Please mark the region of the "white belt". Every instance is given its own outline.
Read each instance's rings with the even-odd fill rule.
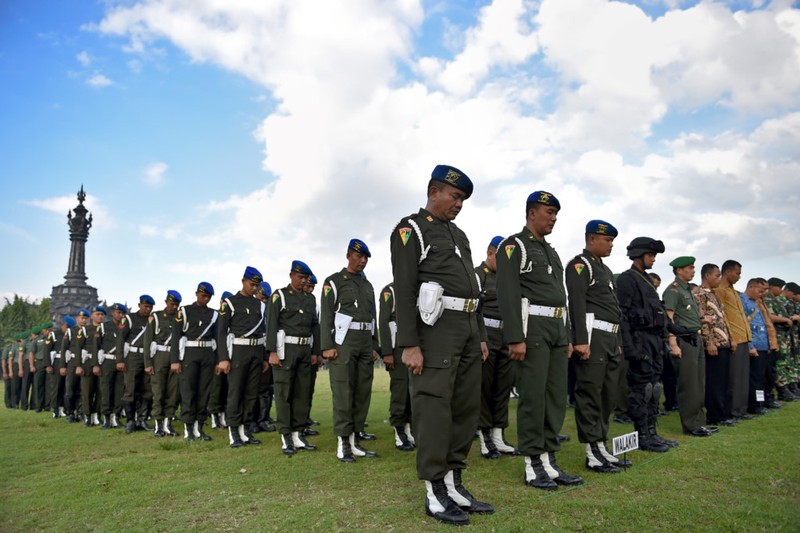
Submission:
[[[442,299],[444,309],[470,313],[474,312],[477,308],[478,303],[478,299],[467,299],[447,296],[443,296]]]
[[[604,321],[595,319],[593,323],[593,329],[596,329],[616,334],[619,330],[619,325]]]
[[[496,329],[502,329],[503,327],[503,321],[501,320],[484,317],[484,324],[488,327]]]
[[[116,360],[116,358],[114,354],[109,354],[107,353],[103,355],[103,360]]]
[[[308,345],[312,344],[312,337],[304,337],[288,336],[288,334],[285,338],[285,342],[289,344],[300,345]],[[359,329],[357,328],[349,328],[352,329]]]
[[[203,348],[208,347],[212,347],[212,340],[188,340],[184,343],[186,347],[198,347]]]
[[[170,350],[170,347],[165,345],[157,345],[156,347],[156,351],[161,352],[165,352]]]
[[[532,315],[557,318],[561,318],[564,316],[566,309],[563,307],[554,307],[534,305],[529,305],[529,314]]]
[[[143,353],[144,349],[143,347],[135,347],[131,346],[129,349],[129,352],[132,353]]]
[[[232,343],[235,345],[260,346],[265,345],[265,337],[234,337]]]
[[[348,329],[353,330],[366,330],[372,333],[374,327],[372,322],[351,322]]]

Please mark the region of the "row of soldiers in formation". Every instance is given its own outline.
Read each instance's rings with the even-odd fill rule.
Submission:
[[[627,383],[627,409],[644,451],[663,452],[679,443],[659,436],[656,430],[661,372],[666,360],[677,370],[681,422],[685,434],[707,436],[719,430],[709,422],[729,425],[774,404],[768,396],[771,383],[786,400],[797,392],[797,318],[799,290],[787,283],[764,309],[759,279],[751,280],[744,295],[732,290],[742,269],[735,261],[703,269],[703,284],[693,296],[688,285],[694,274],[694,257],[679,257],[671,263],[676,276],[661,300],[647,271],[664,248],[662,241],[638,236],[626,249],[633,266],[616,278],[603,262],[619,232],[608,222],[593,219],[585,227],[586,248],[564,267],[545,237],[553,231],[561,204],[553,194],[538,190],[527,198],[525,226],[519,234],[491,239],[483,262],[475,268],[467,236],[452,223],[473,191],[472,181],[454,166],[438,165],[428,183],[426,207],[399,222],[390,237],[393,281],[376,296],[363,271],[371,255],[365,242],[353,238],[346,249],[347,266],[324,280],[319,313],[314,299],[311,268],[299,260],[291,263],[289,285],[272,293],[256,268],[246,267],[239,293],[223,295],[219,311],[207,307],[214,289],[206,282],[198,284],[195,303],[182,307],[179,293],[169,290],[164,310],[153,313],[154,298],[142,295],[137,313],[129,313],[119,304],[111,305],[112,322],[105,322],[105,310],[96,308],[65,319],[62,341],[46,326],[32,353],[31,370],[45,369],[64,377],[66,411],[74,415],[77,382],[82,382],[84,411],[92,421],[98,396],[105,425],[113,425],[124,408],[128,431],[146,427],[152,415],[155,435],[170,433],[179,390],[185,439],[209,439],[203,424],[222,409],[208,404],[213,384],[227,378],[225,415],[231,448],[258,443],[259,401],[273,380],[278,432],[285,455],[315,448],[307,440],[313,370],[325,359],[329,366],[337,459],[345,463],[376,455],[361,445],[374,436],[365,432],[375,360],[381,355],[391,378],[390,418],[398,450],[416,450],[417,474],[426,485],[425,512],[444,523],[468,524],[468,513],[493,513],[492,505],[478,500],[461,483],[465,460],[477,432],[483,457],[495,458],[503,454],[523,456],[525,484],[547,490],[583,483],[582,477],[563,472],[556,460],[567,402],[568,360],[575,370],[575,415],[579,441],[584,444],[588,470],[612,474],[632,464],[610,453],[606,445],[620,381]],[[516,384],[518,448],[507,442],[509,392]],[[764,349],[760,327],[773,333]],[[51,407],[57,410],[60,391],[51,396]],[[786,325],[781,337],[770,324]],[[767,381],[777,367],[779,379]],[[741,321],[732,309],[742,309]],[[745,352],[745,363],[735,357]]]

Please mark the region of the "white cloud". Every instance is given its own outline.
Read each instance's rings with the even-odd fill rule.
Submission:
[[[91,65],[92,61],[92,57],[86,51],[82,51],[76,56],[78,61],[83,67],[87,67]]]
[[[165,162],[158,161],[147,166],[144,173],[144,180],[148,185],[156,187],[161,185],[164,180],[164,175],[169,167]]]
[[[113,81],[104,75],[100,73],[96,73],[88,79],[86,83],[90,86],[100,88],[109,86],[113,84]]]
[[[115,220],[111,215],[104,201],[98,197],[87,194],[83,205],[87,208],[93,219],[92,228],[92,232],[99,231],[104,232],[115,229],[117,225]],[[66,216],[74,208],[79,204],[75,194],[40,199],[33,199],[23,202],[24,204],[39,208],[47,211]]]

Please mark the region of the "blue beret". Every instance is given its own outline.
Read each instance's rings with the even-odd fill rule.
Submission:
[[[270,284],[268,282],[264,281],[260,283],[260,286],[258,290],[260,293],[266,297],[269,297],[272,293]]]
[[[214,289],[212,285],[209,283],[204,281],[199,283],[196,292],[199,292],[208,294],[212,296],[214,295]]]
[[[315,275],[313,273],[309,278],[309,279],[308,283],[314,285],[318,284],[318,281]]]
[[[123,304],[119,303],[115,303],[109,308],[113,311],[121,311],[126,314],[129,312],[128,308]]]
[[[294,272],[310,276],[314,274],[313,273],[306,263],[298,260],[294,260],[291,267],[291,271]]]
[[[168,290],[166,301],[173,301],[177,303],[179,303],[182,301],[182,297],[178,291],[172,290]]]
[[[224,300],[233,296],[233,294],[232,293],[228,291],[224,291],[221,296],[221,300]]]
[[[107,315],[107,311],[106,310],[103,306],[98,305],[91,307],[91,311],[92,313],[97,312],[101,312],[105,315]]]
[[[670,266],[674,268],[681,268],[689,266],[695,264],[695,258],[691,256],[682,256],[675,258],[671,263],[670,261]]]
[[[432,172],[431,179],[437,181],[450,185],[464,192],[467,199],[470,197],[473,191],[473,183],[467,175],[458,169],[454,167],[446,165],[437,165]]]
[[[81,316],[90,317],[91,314],[89,310],[85,308],[80,308],[82,309],[79,309],[76,316]]]
[[[605,236],[617,237],[618,233],[617,229],[609,223],[602,220],[592,220],[587,223],[585,233],[590,234],[607,235]]]
[[[155,300],[150,295],[144,294],[142,295],[141,295],[139,299],[139,303],[143,303],[153,305],[155,305]]]
[[[551,193],[544,191],[535,191],[528,196],[527,201],[527,205],[530,205],[532,203],[536,203],[548,206],[552,206],[559,210],[561,208],[559,200]]]
[[[362,241],[358,239],[351,239],[348,246],[348,249],[353,250],[364,255],[369,258],[372,256],[366,244]]]
[[[492,247],[497,248],[504,238],[505,237],[500,236],[496,236],[491,239],[489,246]]]
[[[77,321],[76,323],[75,319],[68,315],[65,315],[63,318],[64,323],[66,323],[68,327],[76,327],[77,325]]]
[[[259,270],[251,266],[247,266],[243,275],[244,278],[259,284],[263,281],[263,277]]]

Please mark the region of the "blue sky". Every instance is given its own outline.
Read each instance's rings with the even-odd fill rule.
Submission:
[[[450,163],[469,173],[477,192],[457,221],[472,239],[476,264],[491,236],[519,231],[524,197],[540,187],[556,194],[564,207],[552,238],[565,263],[580,250],[585,220],[602,217],[620,228],[618,249],[609,261],[616,272],[628,267],[622,249],[637,234],[664,238],[668,251],[655,269],[669,279],[669,259],[692,253],[700,264],[736,257],[745,265],[745,276],[778,276],[800,282],[797,205],[800,171],[800,11],[790,2],[614,2],[591,0],[384,3],[360,0],[336,11],[306,0],[231,3],[235,8],[165,0],[78,2],[13,0],[0,3],[0,167],[4,193],[0,202],[0,238],[7,256],[0,267],[0,293],[42,297],[63,280],[69,249],[66,214],[82,184],[95,219],[87,247],[87,275],[104,300],[133,302],[141,292],[160,297],[170,288],[190,296],[199,280],[211,281],[219,291],[237,288],[245,264],[259,267],[274,287],[286,285],[290,260],[303,258],[322,279],[343,266],[344,247],[351,237],[363,238],[375,252],[366,272],[378,287],[389,281],[388,236],[396,220],[424,205],[424,184],[435,163]]]

